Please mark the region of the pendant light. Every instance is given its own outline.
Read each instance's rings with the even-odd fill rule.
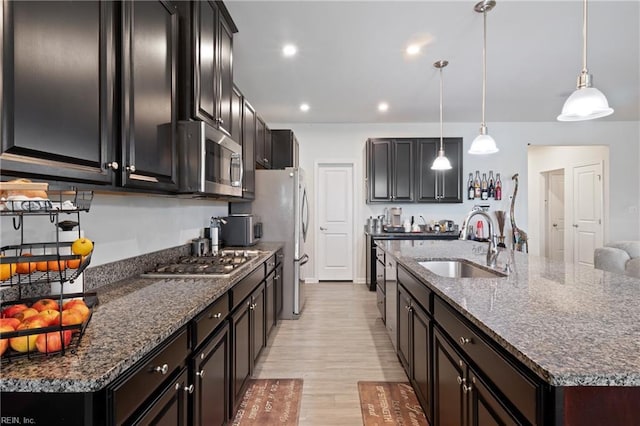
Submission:
[[[478,3],[474,6],[474,10],[479,13],[483,13],[483,20],[484,24],[483,31],[483,75],[482,98],[482,121],[480,129],[480,134],[474,139],[468,152],[469,154],[482,155],[495,153],[499,151],[493,138],[487,133],[487,129],[485,119],[486,89],[486,14],[495,7],[496,3],[494,0],[485,0]]]
[[[561,113],[556,119],[560,121],[580,121],[593,119],[607,116],[612,114],[615,111],[609,107],[608,102],[604,94],[596,88],[592,87],[591,76],[588,72],[587,67],[587,0],[583,1],[583,57],[582,70],[578,77],[577,84],[577,88],[569,97],[565,102]]]
[[[435,68],[439,69],[440,75],[440,148],[438,154],[431,167],[432,170],[448,170],[452,168],[451,164],[447,157],[446,157],[444,153],[443,140],[443,82],[442,69],[448,65],[448,61],[444,60],[440,60],[434,63]]]

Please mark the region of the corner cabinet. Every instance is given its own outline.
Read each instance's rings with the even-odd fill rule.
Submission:
[[[55,179],[103,184],[114,183],[117,159],[114,145],[115,49],[113,2],[4,2],[0,3],[0,15],[3,21],[1,110],[2,138],[0,165],[3,175],[50,177]]]
[[[367,203],[377,202],[400,201],[412,202],[414,198],[414,140],[398,139],[369,139],[367,143],[367,176],[368,194]]]
[[[443,143],[446,157],[451,161],[452,169],[444,171],[431,170],[431,166],[438,155],[440,138],[421,138],[416,141],[417,160],[416,167],[416,201],[426,203],[463,203],[463,179],[462,175],[463,153],[462,138],[444,138]]]
[[[452,170],[444,171],[432,171],[430,167],[437,155],[439,147],[439,138],[394,138],[392,139],[369,139],[366,144],[366,156],[367,170],[366,174],[367,194],[367,203],[388,202],[452,203],[461,203],[463,193],[462,168],[463,164],[462,145],[462,138],[444,138],[445,152],[452,164]]]
[[[177,9],[173,4],[163,1],[148,1],[144,2],[122,2],[122,26],[123,30],[122,63],[122,153],[121,184],[125,187],[171,191],[177,190],[177,145],[176,136],[177,114],[177,97],[176,90],[177,78],[178,16]]]

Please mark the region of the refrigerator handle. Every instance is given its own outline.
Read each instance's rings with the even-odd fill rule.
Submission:
[[[295,260],[297,261],[301,264],[299,265],[302,266],[306,264],[309,260],[309,256],[306,254],[305,254],[300,258]]]
[[[306,241],[307,233],[309,221],[309,209],[306,188],[303,189],[302,210],[304,213],[305,217],[302,222],[303,241],[307,242]]]

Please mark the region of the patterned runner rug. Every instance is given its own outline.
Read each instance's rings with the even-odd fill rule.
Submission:
[[[358,385],[359,396],[364,426],[388,426],[392,425],[401,426],[429,426],[428,422],[412,387],[409,383],[393,382],[368,382],[360,381]]]
[[[296,426],[298,422],[303,383],[303,379],[250,379],[246,390],[239,407],[230,426],[273,426],[277,425]]]

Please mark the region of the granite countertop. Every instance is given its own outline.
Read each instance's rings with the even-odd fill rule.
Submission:
[[[503,271],[506,261],[511,260],[512,271],[507,278],[471,278],[455,279],[438,276],[419,265],[419,261],[431,259],[465,259],[481,265],[485,265],[487,244],[467,241],[395,241],[391,240],[377,243],[388,253],[426,282],[440,296],[548,383],[555,386],[640,386],[640,279],[598,270],[588,266],[564,263],[508,250],[500,253],[496,270]]]
[[[418,239],[441,239],[458,238],[459,232],[450,231],[434,232],[390,232],[374,233],[365,231],[365,235],[369,235],[377,239],[389,238],[387,239],[401,239],[405,238]]]
[[[249,261],[247,265],[228,277],[194,278],[135,278],[111,284],[97,289],[99,304],[95,308],[90,322],[75,354],[68,353],[64,355],[30,360],[24,359],[1,365],[0,392],[92,392],[102,389],[164,340],[186,324],[195,316],[283,246],[279,243],[261,243],[250,248],[260,250],[261,254]]]

